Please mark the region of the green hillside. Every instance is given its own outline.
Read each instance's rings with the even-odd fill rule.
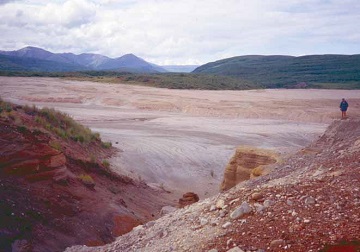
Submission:
[[[268,88],[293,87],[335,88],[360,88],[360,55],[312,55],[308,56],[297,57],[287,56],[242,56],[225,59],[203,65],[194,70],[193,73],[203,73],[221,75],[225,76],[238,77],[258,84]]]

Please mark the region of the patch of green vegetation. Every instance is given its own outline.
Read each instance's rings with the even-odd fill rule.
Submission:
[[[13,110],[13,108],[11,104],[4,101],[0,98],[0,113],[6,112],[9,113]]]
[[[9,76],[41,77],[58,77],[80,81],[89,81],[105,83],[124,83],[134,85],[141,85],[155,87],[175,89],[189,89],[212,90],[243,90],[263,88],[263,86],[251,81],[236,77],[237,78],[211,74],[173,73],[134,73],[110,71],[92,71],[70,72],[64,72],[54,73],[44,72],[0,71],[0,75]]]
[[[94,187],[95,186],[95,182],[93,178],[88,174],[80,174],[78,177],[79,180],[85,185],[90,187]]]
[[[45,107],[41,109],[34,109],[33,112],[36,116],[35,121],[40,124],[48,130],[53,132],[62,138],[66,139],[70,139],[77,142],[84,143],[88,143],[94,140],[99,139],[93,134],[89,128],[77,123],[70,117],[66,114],[55,110],[56,109],[50,108]],[[28,111],[29,114],[29,108]]]
[[[110,142],[102,142],[102,147],[107,148],[111,148],[112,147],[112,143]]]
[[[19,132],[23,133],[27,130],[26,126],[22,125],[20,126],[17,127],[17,128]]]
[[[105,160],[102,161],[102,165],[107,168],[111,167],[110,166],[110,165],[109,161],[105,159]]]
[[[22,121],[18,113],[14,109],[18,110],[22,110],[26,114],[34,117],[36,119],[34,121],[45,129],[54,133],[58,136],[64,139],[69,139],[77,142],[84,143],[89,143],[95,141],[101,141],[99,133],[93,133],[89,128],[82,125],[78,123],[66,114],[51,108],[43,107],[45,108],[39,109],[35,106],[29,107],[31,106],[15,106],[10,103],[4,101],[0,99],[0,106],[1,116],[9,118],[14,121],[17,126],[22,127]],[[104,148],[110,148],[108,143],[102,143]],[[23,128],[19,128],[20,130]]]
[[[320,89],[345,89],[347,90],[360,89],[360,83],[354,82],[349,82],[347,83],[317,83],[311,84],[310,83],[309,88]]]
[[[54,141],[50,141],[49,145],[53,148],[59,151],[62,151],[62,147],[60,142],[53,140]]]
[[[174,89],[189,89],[212,90],[242,90],[263,88],[262,86],[250,81],[246,81],[242,79],[230,77],[213,75],[214,74],[202,74],[180,73],[165,73],[147,74],[125,73],[121,73],[107,72],[109,75],[91,75],[95,73],[90,72],[91,76],[82,76],[72,77],[73,80],[83,80],[110,83],[123,83],[137,85]],[[96,74],[100,74],[97,71]]]

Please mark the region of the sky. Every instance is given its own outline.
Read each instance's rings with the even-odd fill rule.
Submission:
[[[354,0],[177,0],[53,0],[0,0],[0,50],[17,50],[27,46],[39,47],[55,53],[70,52],[77,54],[86,53],[96,53],[115,58],[128,53],[132,53],[150,62],[161,65],[198,65],[230,57],[244,55],[291,55],[296,56],[314,54],[360,54],[360,0]]]

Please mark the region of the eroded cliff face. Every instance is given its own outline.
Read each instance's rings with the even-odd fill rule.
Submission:
[[[235,186],[239,183],[248,179],[266,174],[269,170],[269,165],[273,165],[279,161],[279,155],[274,151],[252,147],[246,146],[241,146],[237,148],[235,153],[226,167],[225,166],[224,177],[220,189],[221,191],[225,191]]]
[[[111,156],[115,150],[96,139],[88,143],[60,137],[50,130],[51,125],[45,128],[35,120],[37,111],[7,103],[5,110],[0,111],[0,245],[1,251],[61,251],[69,246],[77,244],[85,244],[89,246],[104,244],[113,241],[115,237],[130,231],[133,227],[157,217],[162,206],[169,204],[168,193],[150,188],[146,185],[116,174],[112,172],[105,160]]]

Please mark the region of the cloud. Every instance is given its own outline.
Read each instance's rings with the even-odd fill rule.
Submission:
[[[15,0],[0,0],[0,5],[2,5],[12,2],[17,1]]]
[[[185,0],[181,1],[169,0],[149,0],[145,1],[125,0],[86,0],[50,1],[33,0],[24,2],[16,1],[0,6],[0,28],[2,32],[0,47],[16,49],[24,45],[40,46],[55,52],[72,51],[76,53],[90,52],[103,54],[112,57],[117,57],[127,53],[133,53],[157,64],[200,64],[226,57],[248,54],[284,54],[297,55],[323,53],[360,53],[360,28],[357,23],[360,18],[360,0],[276,0],[272,1],[254,0],[230,0],[226,1],[214,0]]]

